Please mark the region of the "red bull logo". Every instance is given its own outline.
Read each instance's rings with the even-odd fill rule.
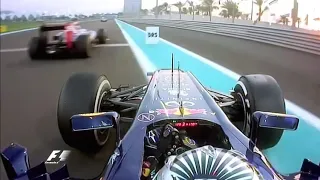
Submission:
[[[206,114],[206,110],[204,109],[197,109],[181,108],[174,108],[172,109],[157,109],[156,111],[157,115],[165,114],[170,115],[187,115],[202,114]]]

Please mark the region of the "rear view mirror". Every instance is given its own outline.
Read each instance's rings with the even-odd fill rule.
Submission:
[[[117,126],[113,123],[115,123],[115,116],[114,112],[110,113],[111,112],[102,112],[100,113],[93,113],[81,114],[75,115],[71,117],[71,122],[73,131],[83,131],[87,130],[104,129],[112,128],[113,126]]]
[[[276,113],[268,112],[257,111],[253,113],[253,116],[254,120],[258,123],[259,127],[271,128],[289,130],[296,130],[298,127],[299,121],[298,117],[292,115]]]

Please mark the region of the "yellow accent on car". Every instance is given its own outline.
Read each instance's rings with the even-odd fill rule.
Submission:
[[[100,112],[96,113],[91,113],[80,114],[78,115],[88,117],[93,116],[98,116],[106,113],[104,112]]]
[[[142,170],[142,174],[144,177],[148,177],[150,174],[151,170],[148,168],[143,168]]]

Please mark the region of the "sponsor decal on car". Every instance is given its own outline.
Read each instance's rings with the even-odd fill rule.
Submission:
[[[142,113],[137,116],[137,120],[143,122],[150,122],[154,120],[155,118],[156,117],[152,114],[148,113]]]
[[[184,96],[178,97],[170,96],[172,97],[165,97],[167,98],[160,97],[156,97],[154,98],[156,102],[157,101],[197,101],[199,100],[200,101],[204,99],[201,97],[188,97]]]
[[[181,108],[173,108],[171,109],[156,109],[157,116],[158,115],[164,114],[171,115],[190,115],[201,114],[205,114],[207,113],[206,109],[197,109]]]
[[[179,95],[184,96],[188,96],[188,93],[187,92],[183,90],[179,91],[175,89],[171,90],[168,91],[170,95],[176,96]]]
[[[175,83],[164,83],[160,85],[162,86],[160,87],[164,87],[161,89],[166,90],[179,90],[179,84]],[[181,83],[180,86],[180,90],[190,91],[191,89],[185,86],[190,86],[189,84],[185,83]]]
[[[172,81],[176,83],[181,83],[185,81],[185,80],[184,76],[182,76],[179,78],[175,76],[165,76],[164,79],[166,82],[172,82]]]
[[[195,105],[195,103],[190,101],[182,101],[180,102],[176,101],[170,101],[163,103],[167,106],[172,107],[180,107],[182,105],[184,107],[190,107]]]

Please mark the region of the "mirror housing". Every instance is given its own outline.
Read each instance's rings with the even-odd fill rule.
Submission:
[[[315,180],[319,180],[320,178],[320,162],[318,166],[316,163],[315,163],[307,159],[304,159],[302,166],[299,172],[294,172],[296,173],[288,174],[290,175],[284,178],[287,179],[295,179],[295,177],[299,176],[299,179]]]
[[[253,113],[253,118],[257,123],[259,127],[270,128],[280,129],[287,130],[296,130],[298,127],[299,122],[299,118],[295,116],[286,114],[268,112],[257,111]]]
[[[105,129],[111,128],[114,126],[113,117],[107,114],[108,113],[101,112],[103,113],[93,113],[81,114],[75,115],[71,117],[72,129],[74,131],[84,131],[88,130]]]
[[[154,74],[154,72],[147,72],[147,76],[153,76]]]
[[[80,114],[72,116],[71,119],[72,130],[75,131],[82,131],[93,130],[104,129],[115,128],[116,130],[117,137],[116,141],[117,145],[120,141],[120,116],[117,112],[111,111],[113,112],[104,112],[92,113]]]

